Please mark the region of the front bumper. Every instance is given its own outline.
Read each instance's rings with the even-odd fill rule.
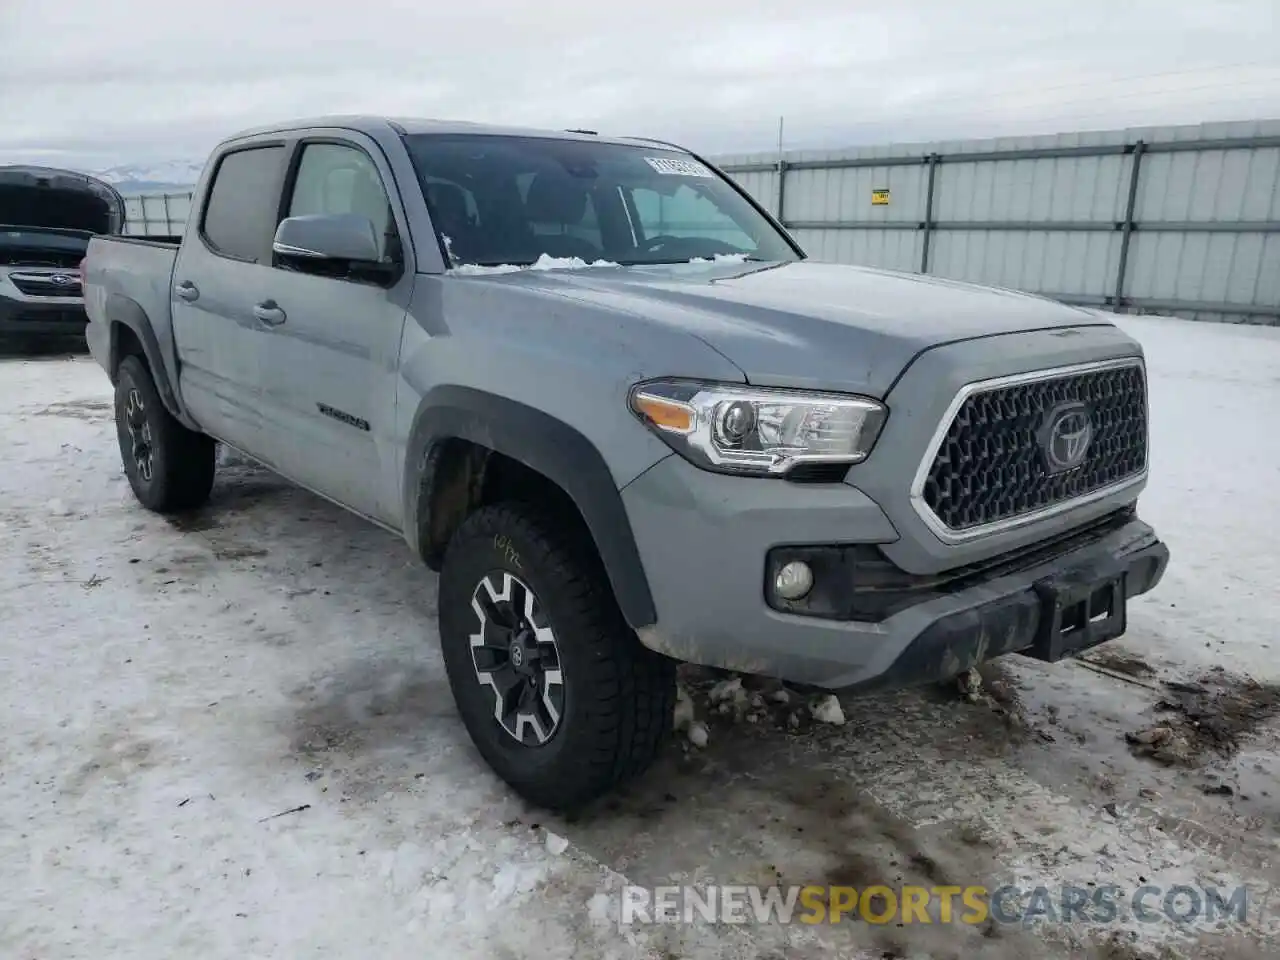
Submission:
[[[56,337],[84,335],[87,319],[83,302],[77,299],[58,298],[50,302],[33,299],[15,300],[0,294],[0,335],[7,336]]]
[[[791,485],[774,481],[708,476],[675,457],[663,461],[623,490],[623,497],[657,608],[657,623],[638,631],[645,645],[676,659],[831,689],[880,689],[944,679],[990,658],[1033,647],[1042,633],[1043,583],[1050,578],[1086,582],[1123,572],[1127,598],[1147,592],[1162,579],[1170,554],[1150,526],[1134,518],[1082,546],[1072,546],[1047,559],[1039,557],[1013,571],[997,569],[992,576],[922,597],[876,622],[828,619],[778,611],[768,606],[764,594],[765,557],[771,548],[788,544],[891,542],[898,536],[877,505],[857,489],[844,485]]]

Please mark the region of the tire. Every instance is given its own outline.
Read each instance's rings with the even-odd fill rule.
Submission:
[[[117,373],[114,404],[118,439],[124,469],[136,499],[146,508],[160,514],[195,509],[207,501],[212,488],[216,463],[216,447],[212,437],[187,429],[165,409],[149,372],[141,359],[131,355],[121,361]]]
[[[559,534],[550,517],[529,505],[506,503],[481,508],[464,521],[447,547],[439,582],[439,619],[442,650],[452,692],[467,731],[484,759],[517,793],[535,805],[559,811],[574,811],[647,769],[670,732],[675,693],[675,662],[644,647],[624,620],[592,548]],[[473,633],[498,647],[512,639],[504,625],[520,610],[527,613],[524,646],[536,651],[522,659],[542,666],[542,680],[524,680],[527,698],[501,721],[498,689],[506,687],[519,656],[513,643],[504,659],[499,648],[472,649]],[[472,605],[478,597],[486,625]]]

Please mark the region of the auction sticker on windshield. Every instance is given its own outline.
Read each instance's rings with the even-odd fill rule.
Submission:
[[[712,171],[704,165],[695,161],[669,158],[644,157],[646,161],[658,174],[710,178],[714,178]]]

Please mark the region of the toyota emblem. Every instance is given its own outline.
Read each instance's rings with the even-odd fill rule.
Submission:
[[[1041,442],[1047,464],[1051,473],[1060,473],[1079,467],[1084,461],[1093,438],[1093,427],[1088,408],[1083,403],[1070,403],[1056,408],[1046,417],[1042,431]]]

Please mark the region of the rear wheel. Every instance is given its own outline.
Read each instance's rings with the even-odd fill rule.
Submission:
[[[579,807],[646,769],[670,729],[675,692],[675,663],[643,647],[622,617],[596,558],[535,509],[517,503],[482,507],[464,522],[450,542],[441,571],[439,601],[442,649],[450,683],[466,728],[486,762],[523,797],[539,806],[564,810]]]
[[[164,408],[150,373],[139,357],[127,355],[119,365],[115,392],[115,412],[118,441],[125,472],[135,496],[142,505],[155,512],[166,513],[197,508],[207,501],[214,480],[216,447],[212,437],[187,429]]]

